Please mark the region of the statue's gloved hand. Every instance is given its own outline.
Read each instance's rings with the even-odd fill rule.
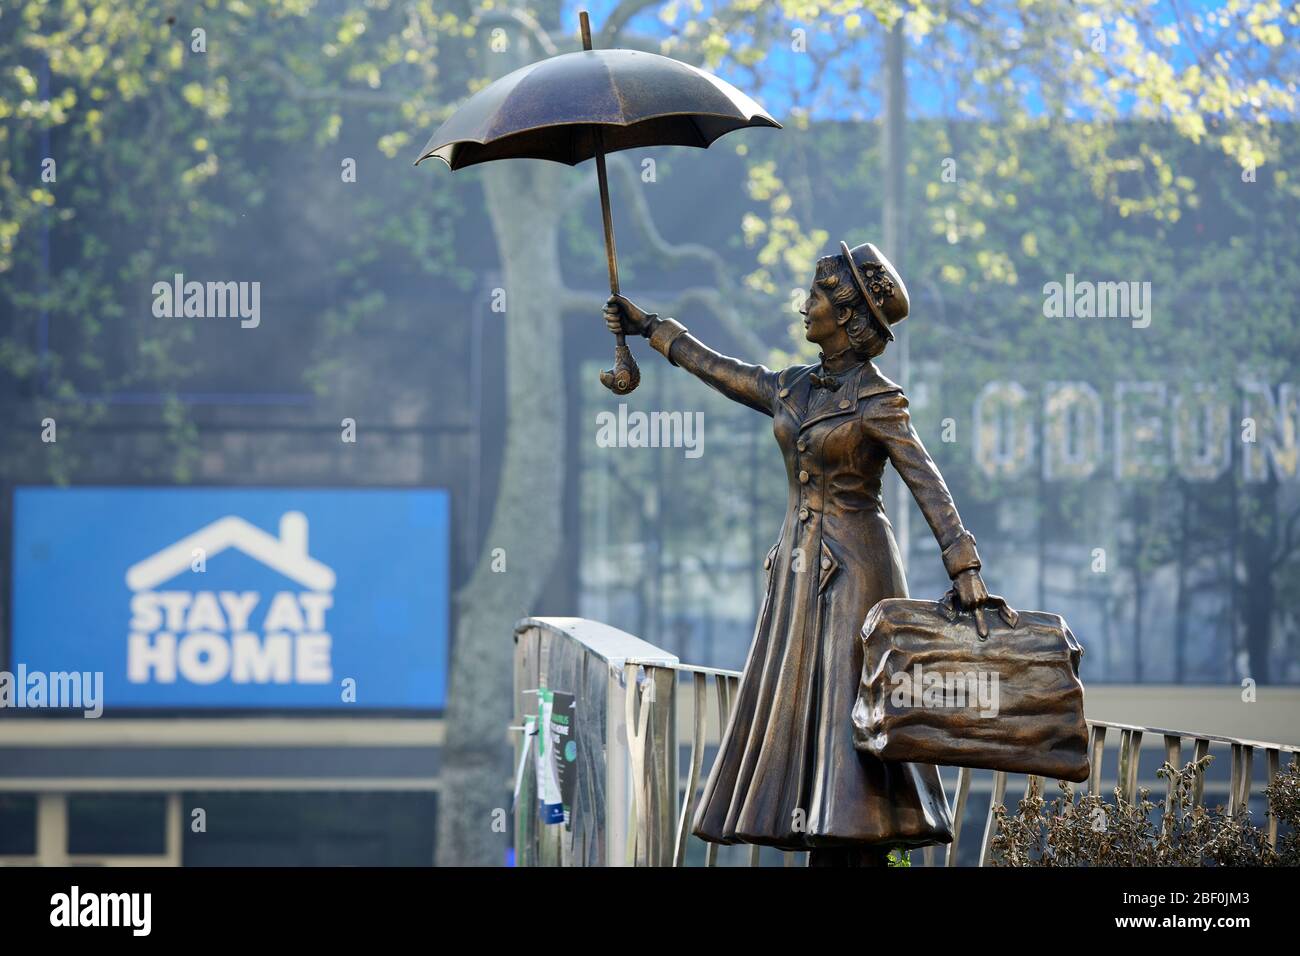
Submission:
[[[954,620],[960,611],[973,611],[977,632],[981,639],[987,639],[989,631],[985,615],[986,609],[999,615],[1007,626],[1013,628],[1018,624],[1019,613],[1011,608],[1001,596],[989,594],[977,569],[973,568],[962,572],[953,580],[953,585],[940,602],[950,620]]]
[[[988,637],[988,628],[984,616],[984,608],[989,600],[989,594],[978,569],[973,568],[962,572],[953,580],[953,587],[961,609],[974,612],[978,636],[983,639]]]
[[[649,327],[658,316],[654,313],[647,313],[621,294],[614,294],[609,297],[603,310],[607,326],[615,334],[621,332],[625,335],[647,335]]]
[[[970,611],[985,605],[989,599],[989,593],[978,570],[973,568],[960,573],[953,581],[954,588],[962,609]]]

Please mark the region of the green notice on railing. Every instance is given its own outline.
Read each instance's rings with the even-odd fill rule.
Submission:
[[[539,704],[539,724],[543,731],[536,734],[537,739],[536,760],[537,787],[541,809],[541,821],[545,824],[564,824],[567,830],[572,830],[572,806],[577,776],[576,772],[577,744],[574,732],[575,695],[540,687],[538,692]]]

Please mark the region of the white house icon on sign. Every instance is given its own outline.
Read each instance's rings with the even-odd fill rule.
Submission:
[[[324,684],[332,681],[332,639],[325,619],[332,606],[336,572],[308,554],[308,521],[303,513],[292,511],[281,515],[278,538],[238,516],[228,515],[162,549],[126,570],[126,583],[132,592],[127,652],[127,680],[133,683],[173,684],[179,680],[203,686],[228,681],[233,684]],[[191,571],[196,553],[208,561],[233,548],[294,583],[302,590],[213,589],[177,587],[159,591],[171,580]]]
[[[285,512],[280,521],[280,538],[275,537],[236,515],[224,517],[146,558],[128,569],[125,582],[132,591],[150,590],[190,568],[195,552],[201,550],[207,560],[232,547],[312,591],[331,591],[335,584],[335,575],[332,569],[307,554],[308,521],[304,513]]]

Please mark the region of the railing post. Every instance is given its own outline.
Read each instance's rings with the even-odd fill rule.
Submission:
[[[718,706],[720,738],[724,735],[730,714],[731,689],[734,682],[738,684],[738,679],[719,674],[715,678],[715,690]],[[717,865],[718,844],[709,842],[706,849],[706,866],[712,867]]]
[[[642,864],[642,852],[645,845],[645,838],[647,793],[645,767],[645,733],[650,711],[641,698],[642,688],[637,679],[639,664],[627,663],[624,668],[625,684],[625,722],[632,779],[631,792],[631,820],[628,827],[625,865],[638,866]]]
[[[1193,807],[1199,807],[1203,805],[1204,797],[1204,773],[1197,773],[1194,778],[1192,796]],[[1202,737],[1197,737],[1194,744],[1193,759],[1194,763],[1198,763],[1209,753],[1209,740]]]
[[[1253,746],[1243,743],[1234,743],[1232,747],[1230,788],[1227,815],[1232,817],[1242,810],[1248,810],[1251,790],[1251,780],[1253,768]]]
[[[1140,751],[1143,734],[1141,730],[1130,728],[1121,731],[1121,738],[1119,760],[1119,783],[1121,796],[1131,804],[1136,802],[1138,767],[1140,760]]]
[[[1280,752],[1278,748],[1267,748],[1266,753],[1268,786],[1272,784],[1280,768]],[[1268,830],[1268,842],[1271,847],[1276,848],[1278,835],[1279,822],[1270,802],[1267,810]]]
[[[956,866],[963,819],[971,782],[972,770],[966,767],[958,768],[958,778],[953,821],[953,838],[948,847],[945,863],[946,868]]]
[[[1180,768],[1181,754],[1181,736],[1166,734],[1164,738],[1166,761],[1174,771],[1167,779],[1166,814],[1175,812],[1174,804],[1177,772]]]
[[[681,815],[679,820],[673,865],[677,867],[684,866],[691,824],[698,801],[697,794],[704,755],[707,699],[707,676],[697,672],[692,678],[693,692],[692,735],[689,767],[684,792]]]
[[[1091,796],[1099,796],[1102,771],[1102,766],[1107,728],[1102,725],[1092,725],[1091,730],[1090,752],[1091,756],[1088,783],[1088,791]]]
[[[983,867],[987,864],[995,828],[995,808],[1004,802],[1005,796],[1007,773],[1000,771],[994,771],[993,786],[985,829],[980,851],[979,866]]]

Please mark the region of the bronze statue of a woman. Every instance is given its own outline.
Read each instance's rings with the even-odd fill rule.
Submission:
[[[863,659],[860,631],[868,611],[882,598],[909,596],[898,549],[882,505],[881,479],[888,460],[908,485],[937,539],[946,571],[963,608],[980,610],[988,600],[973,536],[964,528],[945,482],[910,423],[907,398],[872,362],[893,338],[890,326],[908,315],[908,292],[890,262],[869,242],[851,250],[841,242],[841,254],[820,258],[803,310],[806,338],[821,348],[820,363],[776,371],[721,355],[691,336],[679,322],[646,313],[620,294],[611,296],[604,309],[610,330],[646,336],[655,350],[733,400],[773,417],[775,436],[784,456],[789,484],[787,511],[780,536],[765,558],[766,591],[737,696],[692,825],[696,836],[719,844],[748,843],[809,852],[809,866],[882,866],[890,849],[951,842],[951,816],[936,769],[931,765],[883,762],[854,748],[852,718]]]

